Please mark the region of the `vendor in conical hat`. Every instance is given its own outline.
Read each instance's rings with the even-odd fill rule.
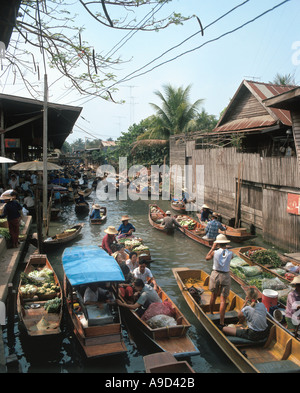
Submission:
[[[203,222],[207,221],[209,220],[209,216],[212,212],[208,205],[204,204],[203,204],[201,208],[201,214],[200,221]]]
[[[109,227],[104,230],[104,232],[107,234],[103,237],[102,242],[102,248],[110,255],[111,255],[116,251],[116,247],[115,246],[117,242],[116,239],[116,235],[118,232],[114,226],[109,226]]]
[[[132,236],[132,233],[135,232],[135,228],[130,222],[129,224],[129,219],[130,219],[128,215],[123,215],[121,219],[122,223],[119,227],[118,230],[118,238]]]
[[[99,204],[95,204],[93,205],[92,206],[92,211],[90,215],[90,218],[93,219],[101,219],[101,211],[100,213],[101,206]]]

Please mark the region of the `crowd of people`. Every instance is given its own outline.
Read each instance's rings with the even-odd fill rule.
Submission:
[[[230,263],[234,255],[232,251],[227,247],[230,242],[225,235],[218,233],[226,230],[226,225],[222,224],[220,216],[204,204],[200,213],[200,221],[205,224],[205,234],[204,239],[212,240],[213,244],[206,256],[206,260],[212,260],[213,264],[209,284],[209,289],[211,293],[210,304],[210,312],[214,313],[216,299],[220,297],[220,306],[219,310],[220,318],[218,326],[226,335],[244,338],[254,341],[258,341],[268,336],[267,311],[263,303],[258,301],[258,291],[252,288],[247,292],[244,304],[238,315],[239,325],[225,325],[227,300],[231,287]],[[148,256],[134,252],[125,252],[124,247],[119,240],[133,237],[136,230],[128,215],[122,215],[119,227],[109,226],[104,230],[105,234],[101,246],[108,254],[113,256],[119,265],[125,278],[124,282],[118,285],[119,296],[126,301],[116,300],[118,306],[136,310],[141,317],[151,302],[162,302],[157,293],[157,283],[150,269]],[[13,173],[8,180],[6,189],[0,186],[0,201],[3,205],[2,216],[7,218],[13,248],[18,247],[19,231],[21,218],[35,209],[36,189],[39,183],[38,172],[23,175],[21,181],[19,174]],[[88,180],[76,166],[71,166],[62,173],[50,172],[48,179],[49,184],[59,184],[62,177],[68,187],[68,191],[72,190],[80,202],[84,201],[84,196],[80,189],[79,178],[85,186]],[[295,303],[300,302],[300,278],[298,275],[290,284],[295,287],[288,296],[285,316],[289,330],[295,329],[293,318],[300,308],[294,307]],[[100,300],[111,301],[105,288],[100,288],[96,286],[89,286],[84,297],[86,304]],[[170,211],[167,211],[162,223],[167,230],[181,225],[172,216]],[[93,204],[90,218],[96,219],[100,217],[101,205]],[[94,186],[102,179],[96,178]],[[21,204],[18,196],[23,200]],[[187,202],[187,194],[184,201]]]

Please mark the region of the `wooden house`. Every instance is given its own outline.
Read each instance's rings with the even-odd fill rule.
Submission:
[[[300,182],[300,172],[298,168],[295,141],[293,135],[293,120],[290,110],[284,107],[274,107],[267,104],[267,100],[271,100],[275,96],[287,94],[296,88],[295,86],[281,86],[244,80],[227,107],[214,130],[210,132],[200,132],[187,135],[175,135],[170,138],[170,165],[190,165],[192,169],[192,178],[189,185],[189,190],[199,200],[198,206],[204,202],[222,215],[225,221],[234,221],[245,227],[251,228],[262,235],[264,239],[286,250],[293,252],[300,249],[300,216],[289,214],[287,210],[289,194],[299,194]],[[197,179],[197,165],[204,169],[204,187],[199,187],[199,176]],[[199,189],[204,191],[198,195]]]

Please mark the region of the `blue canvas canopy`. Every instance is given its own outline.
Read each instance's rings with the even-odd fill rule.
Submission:
[[[66,248],[62,257],[62,262],[65,273],[72,286],[97,282],[119,282],[126,281],[120,267],[114,258],[106,253],[105,251],[97,246],[76,246],[74,247]]]

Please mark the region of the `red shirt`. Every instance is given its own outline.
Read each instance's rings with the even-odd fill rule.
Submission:
[[[111,255],[113,252],[110,247],[111,244],[116,240],[116,236],[115,235],[111,235],[107,234],[103,237],[102,242],[102,247],[105,251]]]

